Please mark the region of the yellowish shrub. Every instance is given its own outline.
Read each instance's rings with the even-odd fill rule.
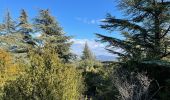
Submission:
[[[9,100],[13,99],[22,100],[49,100],[80,100],[81,98],[84,86],[83,83],[83,79],[80,72],[74,67],[69,64],[65,64],[61,62],[61,61],[57,56],[57,55],[53,50],[44,48],[43,50],[36,51],[30,52],[29,56],[30,60],[30,64],[29,69],[26,73],[16,80],[7,85],[4,89],[4,94],[3,99]]]
[[[17,63],[15,62],[14,64],[14,61],[10,53],[2,49],[0,49],[0,87],[2,87],[6,82],[7,81],[16,79],[17,75],[19,75],[20,71],[21,72],[19,67]]]

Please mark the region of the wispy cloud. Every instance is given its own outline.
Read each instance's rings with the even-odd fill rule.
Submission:
[[[100,19],[91,19],[78,17],[74,19],[76,19],[76,20],[85,24],[100,24]]]

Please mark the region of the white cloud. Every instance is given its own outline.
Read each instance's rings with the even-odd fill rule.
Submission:
[[[81,55],[85,44],[87,42],[90,49],[96,56],[102,55],[109,56],[116,56],[109,53],[107,52],[109,51],[105,50],[105,45],[99,42],[94,41],[96,40],[84,39],[73,39],[71,40],[73,43],[72,48],[72,52],[78,55]]]
[[[78,17],[74,19],[76,19],[76,20],[86,24],[100,24],[100,20],[98,19],[91,19]]]

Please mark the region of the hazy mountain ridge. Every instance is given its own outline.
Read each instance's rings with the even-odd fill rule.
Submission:
[[[116,57],[114,56],[103,55],[99,55],[95,57],[97,58],[95,59],[102,61],[115,61],[116,59]]]

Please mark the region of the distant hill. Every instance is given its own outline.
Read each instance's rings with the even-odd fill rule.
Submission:
[[[115,61],[116,59],[116,57],[114,56],[101,55],[99,55],[95,57],[97,58],[95,59],[102,61]]]

